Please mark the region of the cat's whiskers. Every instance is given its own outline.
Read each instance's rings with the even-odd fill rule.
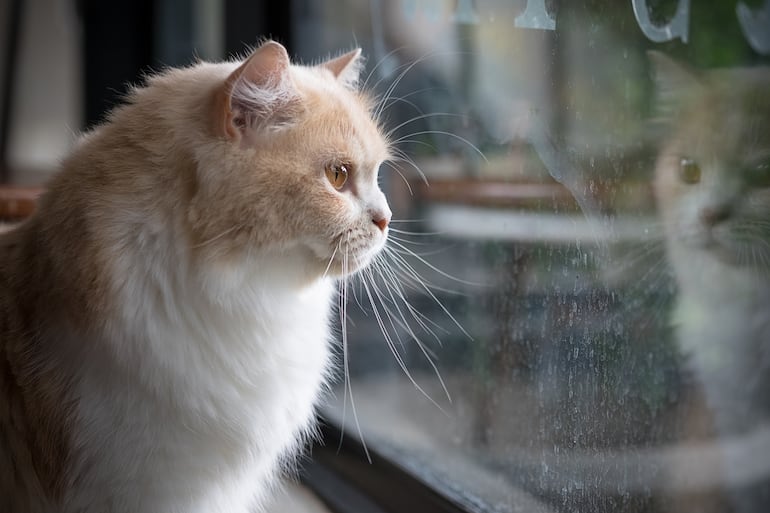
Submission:
[[[406,185],[411,195],[413,195],[412,188],[408,180],[404,175],[401,168],[397,163],[403,162],[407,164],[416,171],[421,180],[427,185],[429,184],[427,177],[417,164],[400,150],[395,148],[390,149],[394,153],[391,157],[388,163],[401,177]]]
[[[440,339],[435,333],[426,323],[430,323],[436,328],[448,334],[448,331],[429,319],[414,308],[409,302],[406,297],[406,293],[401,284],[400,278],[388,263],[384,255],[382,260],[378,260],[378,270],[385,286],[388,290],[394,304],[398,304],[396,300],[393,296],[393,292],[396,293],[414,319],[418,324],[422,330],[431,335],[437,342],[440,346],[442,344]],[[406,328],[418,342],[420,342],[419,338],[415,336],[410,325]],[[405,323],[408,324],[402,315]]]
[[[410,196],[414,196],[414,193],[410,183],[402,171],[401,168],[391,161],[389,164],[390,167],[397,172],[403,181],[407,188]]]
[[[340,248],[341,242],[341,238],[337,243],[333,252],[331,256],[324,272],[322,276],[322,278],[326,278],[337,253]]]
[[[425,332],[435,339],[438,344],[442,345],[440,338],[426,322],[430,322],[437,328],[447,333],[447,331],[431,321],[421,314],[409,303],[404,290],[401,286],[401,281],[386,259],[388,253],[384,252],[382,257],[377,259],[377,269],[393,304],[396,308],[401,320],[400,323],[416,344],[433,370],[449,402],[452,402],[451,396],[437,367],[434,360],[436,356],[434,352],[429,350],[411,326],[398,304],[398,300],[400,300],[419,327]]]
[[[415,136],[422,135],[442,135],[459,140],[468,146],[486,162],[488,163],[488,160],[482,151],[475,145],[467,139],[454,133],[442,130],[420,130],[422,131],[412,132],[392,141],[392,144],[397,144],[406,142],[413,143],[422,143],[419,140],[409,139]]]
[[[388,87],[377,103],[375,119],[379,120],[383,112],[389,108],[394,102],[425,91],[436,89],[434,88],[424,88],[399,97],[392,97],[393,93],[399,84],[415,66],[434,57],[439,57],[443,55],[453,55],[455,52],[437,52],[427,52],[420,57],[411,62],[407,62],[395,68],[394,72],[401,70],[398,75]],[[386,59],[401,49],[401,47],[390,52],[380,60],[375,68],[379,67]],[[376,90],[383,81],[389,77],[384,76],[368,89],[372,90]],[[372,74],[371,72],[364,85],[365,89],[368,85],[368,81]],[[414,107],[419,111],[421,109]]]
[[[388,307],[379,290],[378,290],[370,273],[362,273],[362,282],[366,293],[370,300],[373,312],[385,340],[399,367],[415,388],[425,397],[441,411],[445,413],[443,409],[417,382],[408,368],[401,354],[396,346],[396,339],[402,347],[404,347],[396,326],[397,322],[394,319],[394,314]],[[387,321],[393,329],[392,335],[388,328],[383,315],[387,316]],[[439,378],[443,387],[443,380]],[[371,283],[366,280],[368,278]]]
[[[434,92],[438,89],[434,87],[428,87],[420,89],[414,90],[404,95],[395,97],[391,97],[388,104],[383,108],[383,113],[398,103],[403,103],[414,109],[417,113],[424,114],[423,110],[416,104],[407,98],[428,92]]]
[[[396,69],[403,69],[396,78],[386,89],[386,90],[378,104],[373,115],[374,119],[379,120],[393,93],[405,76],[418,64],[425,60],[428,56],[426,55],[410,63],[402,65]],[[381,78],[371,89],[376,89],[381,82]]]
[[[420,120],[433,118],[441,116],[450,117],[463,118],[464,116],[458,114],[445,112],[437,112],[435,113],[421,114],[413,117],[407,120],[388,130],[385,135],[386,139],[391,139],[395,134],[398,130],[410,124]]]
[[[413,231],[401,230],[391,227],[389,227],[389,233],[397,233],[403,235],[413,236],[418,237],[430,237],[434,236],[443,235],[443,233],[439,232],[417,232]],[[410,221],[393,221],[392,219],[391,224],[395,223],[406,222],[412,222]],[[419,220],[414,222],[420,222]],[[390,234],[389,237],[393,237]]]
[[[396,247],[406,253],[420,261],[421,263],[440,275],[445,277],[455,282],[476,287],[484,286],[481,284],[467,281],[453,276],[443,271],[432,264],[410,249],[402,243],[394,240],[393,243]],[[401,258],[402,262],[403,258]]]
[[[347,398],[349,394],[351,409],[355,425],[367,459],[371,464],[371,459],[363,434],[358,417],[352,387],[349,368],[349,352],[347,332],[347,310],[349,278],[349,252],[350,232],[348,230],[342,264],[342,281],[340,285],[340,303],[339,307],[342,343],[344,383],[342,422],[343,429],[339,443],[341,447],[346,417]]]
[[[377,70],[390,58],[398,52],[405,49],[405,46],[401,46],[393,49],[386,54],[381,58],[379,60],[369,73],[363,83],[361,87],[363,90],[374,89],[384,80],[388,77],[384,76],[377,81],[372,87],[369,87],[369,81]],[[395,69],[397,70],[401,68],[400,67]]]
[[[462,293],[455,290],[440,286],[428,280],[419,274],[415,268],[404,257],[419,258],[415,252],[399,250],[395,248],[388,248],[387,252],[392,264],[396,267],[399,272],[399,278],[401,283],[407,286],[411,289],[421,294],[425,292],[425,286],[432,291],[438,291],[454,295],[462,295]]]
[[[449,312],[443,303],[435,296],[434,291],[457,295],[462,295],[463,293],[431,283],[425,279],[416,271],[412,265],[408,263],[404,257],[391,251],[389,254],[392,263],[397,266],[400,276],[400,282],[405,282],[414,290],[421,294],[427,294],[460,330],[469,340],[473,341],[473,339],[462,326]],[[421,315],[421,317],[427,320],[427,317]],[[435,326],[436,324],[430,321]]]
[[[753,262],[756,269],[763,270],[766,272],[770,272],[770,241],[761,235],[754,235],[745,245],[746,248],[750,249],[753,257]]]

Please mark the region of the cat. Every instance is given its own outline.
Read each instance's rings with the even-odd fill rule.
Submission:
[[[652,53],[662,119],[668,123],[667,138],[657,160],[654,188],[664,228],[666,250],[679,287],[674,319],[677,339],[710,413],[722,455],[722,473],[727,489],[727,499],[735,513],[766,511],[770,508],[770,440],[767,433],[770,426],[770,93],[770,68],[762,67],[694,71],[659,53]]]
[[[377,181],[379,165],[390,158],[390,145],[373,113],[375,101],[358,87],[363,61],[359,49],[314,66],[293,64],[281,44],[267,40],[242,62],[204,63],[160,73],[133,91],[102,125],[83,136],[49,185],[34,216],[12,231],[0,235],[0,510],[6,513],[133,512],[244,512],[262,509],[284,470],[313,430],[314,408],[332,370],[331,320],[337,280],[365,268],[386,244],[391,212]]]

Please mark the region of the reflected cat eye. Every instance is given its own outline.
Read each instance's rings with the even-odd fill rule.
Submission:
[[[345,184],[348,178],[349,172],[348,166],[344,164],[336,164],[332,165],[326,165],[325,172],[326,176],[330,183],[339,191]]]
[[[679,175],[682,182],[689,184],[695,184],[700,182],[701,178],[701,171],[699,165],[694,160],[687,158],[682,158],[680,162]]]

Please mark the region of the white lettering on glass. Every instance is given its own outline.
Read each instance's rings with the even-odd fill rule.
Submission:
[[[759,9],[752,9],[743,2],[739,2],[736,7],[736,12],[738,20],[744,35],[750,46],[757,52],[761,54],[770,54],[770,21],[770,0],[765,0],[764,4]]]
[[[663,42],[672,40],[679,37],[685,44],[688,40],[689,10],[690,0],[679,0],[677,6],[676,12],[670,21],[664,26],[657,26],[650,20],[647,0],[632,0],[633,10],[639,26],[642,31],[647,38],[654,42]]]
[[[545,4],[545,0],[527,0],[525,11],[515,18],[515,27],[520,28],[547,30],[556,30],[556,21],[551,17],[546,8]]]

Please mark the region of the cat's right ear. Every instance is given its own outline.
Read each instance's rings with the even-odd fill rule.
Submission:
[[[652,67],[653,77],[655,82],[659,114],[666,116],[670,115],[683,106],[687,99],[694,96],[703,86],[703,82],[697,71],[690,68],[659,51],[649,50],[647,54]]]
[[[239,140],[244,136],[244,132],[272,123],[277,124],[287,123],[300,97],[291,79],[289,57],[284,47],[277,42],[268,41],[255,50],[236,70],[231,73],[217,93],[215,108],[215,130],[217,134],[232,140]]]

